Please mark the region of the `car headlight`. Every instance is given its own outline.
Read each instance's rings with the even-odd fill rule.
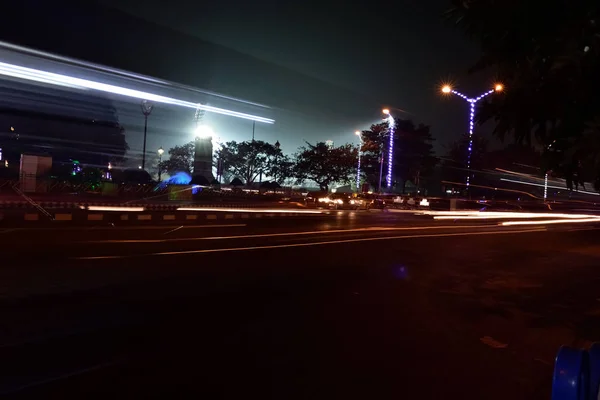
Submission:
[[[341,199],[337,199],[336,198],[335,203],[339,204],[343,204],[343,200]]]

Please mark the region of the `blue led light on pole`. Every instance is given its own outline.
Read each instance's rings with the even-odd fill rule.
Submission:
[[[495,92],[501,92],[503,89],[503,85],[497,83],[494,88],[494,89],[487,91],[475,98],[470,98],[463,94],[454,90],[448,85],[442,86],[442,92],[445,94],[454,94],[462,98],[467,101],[470,105],[469,124],[469,141],[467,157],[467,171],[466,186],[469,187],[470,183],[470,167],[471,157],[473,146],[474,119],[475,115],[475,106],[478,101],[491,94]]]
[[[393,153],[394,139],[395,123],[394,119],[390,113],[389,109],[385,109],[381,112],[387,116],[389,138],[388,151],[388,160],[386,180],[386,184],[388,189],[392,187],[392,173]]]

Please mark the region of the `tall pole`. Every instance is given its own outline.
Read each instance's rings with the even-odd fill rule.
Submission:
[[[141,168],[145,171],[146,146],[147,132],[147,125],[148,117],[152,111],[153,107],[153,104],[146,100],[141,101],[141,109],[143,114],[145,118],[144,132],[143,145],[142,164]]]
[[[252,142],[256,141],[255,140],[255,121],[253,121],[252,137]]]
[[[384,154],[383,150],[381,150],[380,163],[379,184],[378,182],[378,192],[381,193],[382,180],[383,166]]]
[[[360,131],[355,131],[355,133],[358,137],[360,141],[358,149],[358,153],[357,170],[356,182],[357,192],[360,192],[360,174],[361,162],[361,158],[362,142],[363,144],[361,133]]]
[[[358,153],[357,171],[356,182],[357,192],[360,192],[360,176],[361,158],[361,149],[359,146]]]
[[[504,89],[502,84],[496,84],[494,89],[488,91],[483,93],[477,97],[471,98],[459,92],[454,90],[448,85],[443,86],[442,91],[445,94],[454,94],[462,98],[468,102],[470,106],[469,109],[469,141],[467,155],[467,170],[466,185],[468,190],[470,183],[471,173],[470,168],[471,158],[473,147],[474,120],[476,103],[485,97],[495,92],[500,92]]]
[[[161,147],[159,147],[158,152],[157,150],[159,156],[158,173],[158,181],[161,182],[161,168],[162,156],[164,152],[164,150],[161,145]]]
[[[145,115],[144,135],[143,141],[143,145],[142,164],[142,168],[144,171],[145,167],[146,150],[147,130],[147,125],[148,115]]]
[[[383,112],[387,116],[388,128],[389,139],[388,146],[388,153],[386,181],[386,185],[389,190],[392,186],[392,180],[393,158],[394,139],[395,127],[395,121],[390,112],[389,109],[384,109]]]

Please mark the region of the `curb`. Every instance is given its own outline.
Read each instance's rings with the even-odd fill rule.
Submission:
[[[242,220],[266,218],[322,216],[327,214],[319,212],[312,213],[300,212],[292,210],[281,212],[275,212],[271,210],[246,212],[242,211],[215,210],[207,211],[165,211],[145,210],[137,212],[125,212],[113,211],[109,212],[91,211],[79,209],[51,212],[47,215],[36,210],[27,210],[23,209],[9,212],[0,212],[0,223],[17,223],[22,226],[34,225],[36,223],[53,223],[57,225],[65,223],[113,223],[117,222],[122,223],[129,222],[142,223],[190,223],[204,221],[231,220]]]

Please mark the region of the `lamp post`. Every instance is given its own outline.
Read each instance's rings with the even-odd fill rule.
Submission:
[[[357,172],[356,181],[357,192],[360,192],[360,178],[361,158],[361,154],[362,146],[363,142],[361,132],[359,131],[355,131],[355,135],[357,135],[359,139],[360,142],[358,150]]]
[[[388,124],[388,130],[389,138],[387,159],[388,165],[387,164],[386,186],[391,189],[392,184],[392,177],[393,157],[394,137],[395,125],[395,121],[390,112],[389,109],[383,109],[382,111],[384,115],[387,115],[386,119]],[[382,154],[382,164],[383,162],[383,152]],[[380,187],[381,185],[381,175],[380,177]]]
[[[164,154],[164,150],[161,145],[157,151],[159,156],[158,173],[158,181],[161,182],[161,169],[162,155]]]
[[[146,100],[141,101],[141,109],[143,114],[145,118],[144,130],[143,147],[142,162],[141,169],[145,169],[146,147],[147,129],[147,125],[148,117],[151,113],[153,108],[153,104]]]
[[[469,141],[467,157],[467,172],[466,185],[468,189],[470,182],[470,167],[471,157],[473,146],[474,119],[475,113],[475,106],[478,101],[491,94],[495,92],[501,92],[504,88],[502,84],[496,84],[493,89],[483,93],[477,97],[473,98],[470,98],[463,94],[459,92],[454,90],[448,85],[444,85],[441,90],[443,94],[454,94],[462,98],[467,101],[470,105],[469,122]]]

